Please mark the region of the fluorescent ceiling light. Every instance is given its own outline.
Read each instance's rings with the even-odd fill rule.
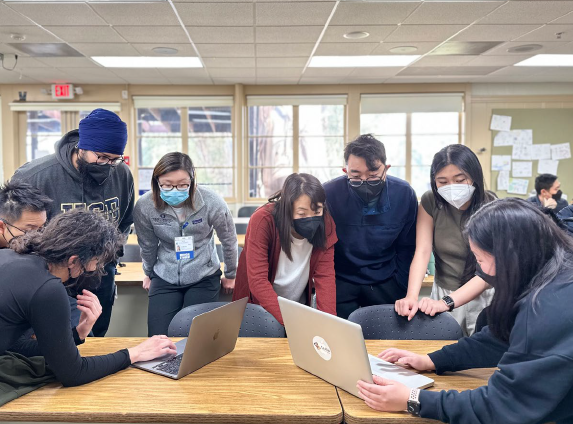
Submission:
[[[420,57],[420,55],[380,55],[378,56],[315,56],[311,59],[309,67],[393,67],[406,66],[408,65]]]
[[[515,64],[514,66],[526,66],[549,67],[573,67],[573,54],[539,54],[520,62]]]
[[[98,56],[91,58],[104,67],[113,68],[201,68],[202,65],[198,57],[113,57]]]

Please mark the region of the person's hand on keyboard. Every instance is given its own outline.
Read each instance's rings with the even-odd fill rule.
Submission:
[[[144,342],[128,350],[130,357],[131,363],[152,360],[167,355],[177,355],[177,350],[175,345],[166,335],[157,335],[150,338]]]

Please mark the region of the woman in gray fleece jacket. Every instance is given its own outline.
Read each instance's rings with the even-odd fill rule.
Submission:
[[[141,197],[135,206],[134,222],[141,251],[145,276],[142,286],[149,291],[148,335],[167,334],[168,326],[175,315],[183,308],[191,305],[218,301],[221,285],[228,294],[234,289],[237,261],[237,239],[235,226],[226,202],[217,194],[196,184],[194,167],[189,155],[173,152],[162,157],[154,169],[151,184],[152,190]],[[223,279],[214,239],[214,229],[222,244],[224,256],[225,274]]]

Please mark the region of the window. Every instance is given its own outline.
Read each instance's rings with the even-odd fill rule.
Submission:
[[[60,140],[62,136],[62,127],[61,123],[62,113],[60,110],[28,110],[27,115],[26,152],[28,161],[33,160],[56,152],[54,146],[56,142]]]
[[[392,165],[388,174],[409,181],[419,198],[430,188],[430,168],[433,157],[439,150],[448,145],[459,143],[461,139],[460,119],[462,102],[461,95],[457,94],[444,94],[446,95],[392,96],[363,96],[361,116],[361,133],[371,133],[384,143],[387,155],[387,164]]]
[[[177,151],[181,151],[182,147],[181,126],[181,108],[141,108],[137,110],[137,135],[139,158],[139,166],[153,168],[161,157],[170,152]]]
[[[346,98],[325,98],[301,97],[300,98],[248,99],[248,132],[249,136],[248,147],[248,185],[250,198],[267,198],[282,188],[285,178],[294,172],[304,172],[316,176],[322,183],[342,174],[345,129],[344,122]],[[278,104],[283,100],[285,104]],[[295,125],[298,121],[296,132]]]

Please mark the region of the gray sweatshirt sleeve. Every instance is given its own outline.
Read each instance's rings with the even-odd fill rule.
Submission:
[[[159,242],[149,218],[145,213],[143,204],[141,199],[135,205],[133,214],[138,243],[140,246],[144,272],[148,277],[152,274],[154,266],[157,260],[157,255]]]
[[[209,207],[209,216],[210,224],[213,225],[218,237],[221,242],[224,256],[225,270],[225,277],[229,279],[234,279],[236,275],[238,251],[238,245],[235,225],[230,211],[227,205],[223,199],[215,194]]]

